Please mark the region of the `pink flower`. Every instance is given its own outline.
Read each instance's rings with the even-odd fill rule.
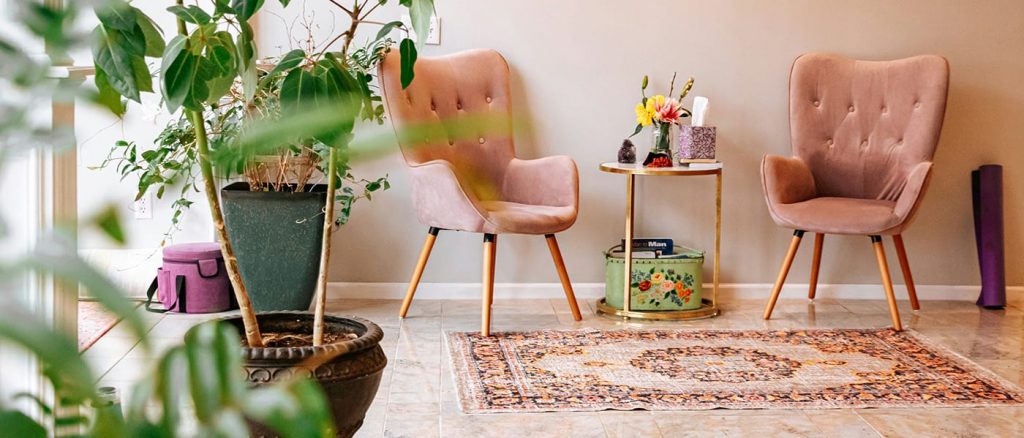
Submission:
[[[661,99],[656,99],[653,104],[654,114],[654,119],[663,123],[678,123],[678,121],[681,117],[683,112],[680,103],[676,100],[672,98],[663,98]]]

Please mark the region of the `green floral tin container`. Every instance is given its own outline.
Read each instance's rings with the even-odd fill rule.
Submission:
[[[660,255],[655,258],[632,258],[630,310],[689,310],[701,308],[703,252],[675,245],[673,255]],[[623,308],[624,253],[621,244],[605,252],[606,268],[606,285],[605,300],[607,305],[619,309]]]

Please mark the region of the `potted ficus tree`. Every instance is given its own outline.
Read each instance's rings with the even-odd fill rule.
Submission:
[[[249,381],[257,384],[273,381],[300,371],[309,373],[320,383],[330,400],[338,432],[344,436],[354,433],[374,396],[386,360],[378,344],[382,336],[380,328],[365,319],[328,317],[324,312],[332,230],[337,219],[336,205],[346,197],[336,192],[348,174],[348,149],[355,123],[365,111],[376,112],[378,98],[371,92],[369,70],[350,48],[359,26],[386,0],[352,0],[349,7],[333,1],[350,20],[347,30],[338,37],[340,51],[288,53],[267,73],[257,67],[257,53],[249,21],[262,5],[262,0],[211,0],[203,6],[178,1],[166,10],[177,18],[176,34],[167,41],[149,17],[126,2],[113,1],[98,10],[93,53],[96,72],[97,100],[119,115],[127,110],[121,97],[139,102],[141,92],[153,92],[155,78],[168,111],[183,114],[182,128],[191,131],[194,157],[241,316],[228,320],[244,334],[243,359]],[[248,135],[280,141],[275,147],[298,145],[318,156],[327,182],[321,247],[314,314],[295,312],[256,313],[238,266],[217,190],[214,163],[222,173],[241,172],[262,150],[245,145],[268,143],[248,142],[211,134],[209,119],[217,116],[222,98],[238,88],[239,106],[245,110],[255,107],[257,95],[276,85],[281,107],[286,116],[269,120],[243,110],[240,138]],[[416,34],[426,36],[433,0],[398,0],[409,11]],[[414,42],[407,37],[400,42],[403,85],[410,84],[417,51]],[[153,78],[145,59],[158,59],[160,74]],[[400,22],[381,24],[380,37],[401,26]]]

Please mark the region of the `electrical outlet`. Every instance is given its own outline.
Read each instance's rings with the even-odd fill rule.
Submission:
[[[152,209],[154,204],[152,192],[146,191],[143,196],[134,202],[134,219],[153,219],[153,213]]]
[[[437,15],[432,15],[430,19],[428,35],[424,43],[428,45],[440,45],[441,20]],[[409,29],[410,37],[415,41],[419,41],[417,36],[411,25],[411,20],[410,16],[406,14],[401,17],[401,21],[406,28]]]

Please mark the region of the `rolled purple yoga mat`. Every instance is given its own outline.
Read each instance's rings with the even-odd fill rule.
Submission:
[[[974,221],[982,288],[976,304],[988,308],[1003,308],[1006,304],[1003,204],[1002,165],[984,165],[972,172],[972,184]]]

